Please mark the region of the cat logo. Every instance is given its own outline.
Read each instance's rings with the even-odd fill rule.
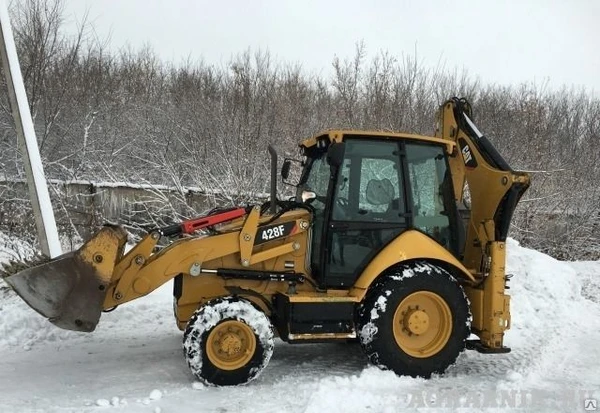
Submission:
[[[468,145],[467,145],[463,147],[462,152],[465,164],[468,164],[472,159],[472,155],[470,151],[470,149]]]
[[[465,166],[468,168],[473,168],[477,167],[477,162],[471,150],[471,149],[467,143],[464,139],[459,139],[458,141],[460,146]]]

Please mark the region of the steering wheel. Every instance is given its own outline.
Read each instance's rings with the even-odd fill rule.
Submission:
[[[334,216],[335,219],[347,220],[349,216],[349,202],[347,198],[338,197],[335,201]]]

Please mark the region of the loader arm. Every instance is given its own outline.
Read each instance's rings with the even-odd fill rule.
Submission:
[[[238,223],[232,223],[233,229],[218,235],[188,237],[179,239],[157,252],[153,253],[161,236],[160,231],[154,231],[148,234],[116,263],[103,306],[105,310],[146,295],[180,274],[189,274],[196,277],[204,272],[211,274],[219,268],[205,267],[205,263],[234,254],[239,254],[239,267],[246,268],[292,252],[299,248],[298,244],[292,239],[275,246],[258,251],[254,251],[257,231],[261,222],[260,207],[255,207]],[[294,224],[294,235],[304,232],[307,226],[302,223],[303,219],[299,216]]]
[[[466,287],[466,292],[471,302],[474,319],[471,326],[480,337],[484,351],[502,352],[503,332],[510,327],[509,295],[504,294],[507,280],[505,271],[506,255],[505,243],[513,213],[519,200],[530,184],[529,176],[523,172],[513,171],[487,138],[481,134],[472,121],[471,107],[465,99],[452,98],[440,108],[436,136],[456,143],[456,150],[460,151],[461,155],[450,157],[455,197],[457,202],[463,202],[469,195],[471,207],[463,259],[463,264],[472,271],[478,281],[476,285]]]
[[[65,329],[89,332],[94,330],[100,318],[101,312],[146,295],[180,274],[185,274],[195,277],[200,275],[235,278],[238,273],[219,266],[225,256],[238,262],[233,266],[242,276],[279,281],[304,281],[297,273],[259,272],[255,266],[301,249],[297,238],[308,229],[307,211],[290,212],[282,218],[286,223],[277,225],[286,228],[272,243],[257,240],[257,236],[274,225],[268,225],[274,217],[269,215],[261,216],[261,207],[257,206],[248,210],[240,208],[203,217],[149,232],[128,252],[124,253],[127,236],[126,230],[118,226],[105,226],[79,249],[52,260],[44,260],[16,273],[0,269],[5,280],[30,306],[54,324]],[[210,225],[226,222],[221,232],[213,235],[192,234],[197,230]],[[189,234],[177,239],[164,248],[156,248],[163,235]]]

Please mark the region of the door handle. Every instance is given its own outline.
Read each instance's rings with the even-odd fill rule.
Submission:
[[[349,224],[347,223],[336,222],[330,224],[330,228],[335,229],[345,230],[349,228]]]

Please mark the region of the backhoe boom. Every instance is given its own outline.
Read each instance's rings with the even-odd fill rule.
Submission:
[[[529,185],[529,177],[526,173],[513,171],[487,138],[481,134],[472,121],[471,106],[463,99],[453,98],[440,107],[438,126],[436,136],[456,143],[461,155],[450,158],[456,202],[463,203],[468,195],[470,204],[470,218],[468,223],[464,253],[463,264],[478,277],[480,283],[464,288],[472,304],[474,318],[472,328],[479,333],[483,346],[482,350],[503,352],[503,332],[510,327],[509,296],[504,294],[507,279],[505,271],[506,253],[505,243],[513,213],[519,200]]]

